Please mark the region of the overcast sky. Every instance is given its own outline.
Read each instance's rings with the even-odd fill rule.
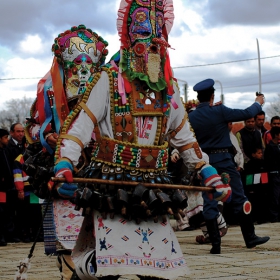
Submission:
[[[189,86],[189,99],[196,98],[196,94],[191,90],[197,82],[207,78],[211,78],[217,81],[215,85],[216,91],[215,101],[219,101],[222,88],[225,98],[225,106],[237,108],[245,108],[251,104],[255,97],[255,92],[259,90],[259,79],[257,45],[256,38],[259,42],[261,65],[262,91],[266,97],[266,104],[264,108],[277,99],[280,87],[280,0],[237,0],[233,1],[217,0],[174,0],[175,18],[174,24],[169,37],[169,43],[174,50],[170,49],[171,62],[175,76],[179,81],[181,86],[186,81]],[[53,58],[51,48],[54,39],[57,35],[73,26],[83,24],[95,31],[109,42],[109,53],[108,58],[119,49],[119,40],[116,30],[116,20],[119,1],[113,0],[100,1],[96,0],[75,1],[71,0],[9,0],[1,1],[0,16],[0,109],[3,109],[3,102],[12,98],[31,97],[36,97],[36,89],[39,79],[50,69]],[[2,80],[11,78],[22,78],[13,80]]]

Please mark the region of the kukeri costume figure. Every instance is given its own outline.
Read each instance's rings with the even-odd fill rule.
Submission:
[[[168,139],[171,145],[178,149],[189,170],[198,170],[205,186],[217,186],[214,198],[227,200],[230,196],[230,187],[222,183],[219,175],[208,163],[208,156],[201,152],[190,126],[187,115],[181,102],[176,82],[172,75],[168,52],[168,35],[174,18],[172,1],[159,1],[121,0],[117,23],[121,44],[119,67],[113,60],[110,66],[95,74],[93,81],[89,84],[78,107],[67,117],[60,134],[55,155],[55,169],[56,177],[64,177],[68,183],[63,184],[64,189],[74,189],[73,172],[84,146],[90,141],[93,130],[96,136],[91,164],[84,172],[84,177],[104,179],[104,183],[94,184],[80,184],[76,196],[77,206],[84,209],[85,218],[72,257],[75,264],[77,276],[81,279],[96,279],[121,275],[136,274],[141,278],[148,275],[154,279],[175,279],[188,273],[187,265],[180,248],[179,244],[166,215],[177,211],[173,204],[177,197],[182,198],[184,209],[186,200],[183,193],[178,190],[165,192],[159,189],[152,191],[140,184],[136,187],[108,184],[108,180],[116,181],[160,183],[165,185],[171,183],[166,171],[168,158]]]
[[[61,127],[67,116],[75,107],[78,101],[82,99],[85,91],[94,78],[95,73],[99,73],[108,53],[107,47],[108,43],[101,37],[97,34],[83,25],[79,25],[68,30],[60,34],[55,38],[52,50],[55,55],[51,69],[39,83],[38,88],[37,98],[31,109],[31,116],[28,120],[25,130],[27,138],[30,144],[34,146],[41,142],[43,149],[37,156],[32,155],[26,163],[27,172],[31,173],[34,178],[33,185],[38,196],[45,198],[46,194],[45,189],[52,172],[54,150]],[[44,223],[45,249],[46,254],[58,254],[58,259],[57,263],[61,273],[62,279],[70,279],[74,269],[74,265],[71,259],[71,253],[79,233],[83,218],[80,211],[74,209],[74,204],[63,197],[67,196],[67,198],[73,194],[75,189],[63,189],[63,186],[58,185],[52,194],[55,198],[48,209]],[[79,167],[86,165],[87,157],[85,154],[80,160]]]

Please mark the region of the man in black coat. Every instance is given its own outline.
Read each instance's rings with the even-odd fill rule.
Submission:
[[[9,139],[9,132],[4,129],[0,129],[0,183],[0,246],[7,246],[7,241],[12,242],[19,242],[20,240],[15,237],[15,228],[14,224],[15,214],[15,208],[16,192],[13,179],[12,164],[13,166],[13,159],[7,147]]]
[[[17,156],[24,153],[25,149],[25,142],[26,144],[24,129],[21,123],[15,123],[11,125],[10,132],[11,137],[10,138],[8,144],[8,149],[10,153],[13,160],[15,160]]]
[[[272,189],[271,190],[269,201],[270,205],[269,209],[270,215],[270,221],[274,223],[280,221],[280,143],[279,145],[280,137],[280,127],[275,125],[270,131],[272,139],[267,145],[265,149],[264,155],[265,165],[269,173],[269,182]]]

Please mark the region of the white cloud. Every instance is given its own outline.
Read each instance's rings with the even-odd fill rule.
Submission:
[[[7,61],[5,68],[5,76],[11,78],[29,78],[40,77],[43,75],[50,69],[51,65],[51,56],[48,57],[44,59],[40,59],[30,58],[25,59],[18,57],[16,57]]]
[[[51,67],[52,59],[51,55],[44,59],[39,59],[31,58],[23,59],[19,57],[15,57],[7,61],[4,65],[5,71],[1,79],[10,78],[10,80],[5,80],[1,81],[0,86],[1,89],[0,94],[0,98],[1,102],[0,105],[0,109],[4,109],[3,103],[11,99],[23,98],[23,96],[30,97],[35,99],[36,95],[36,90],[40,77],[43,77]]]
[[[20,44],[20,48],[22,52],[33,54],[38,54],[43,52],[43,47],[41,37],[40,39],[39,35],[27,35],[25,39],[26,40],[21,41]]]

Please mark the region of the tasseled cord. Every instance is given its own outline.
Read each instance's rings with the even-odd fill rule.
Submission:
[[[31,258],[33,257],[33,253],[38,239],[43,226],[43,222],[48,209],[48,207],[51,201],[51,198],[48,198],[48,201],[44,211],[41,223],[36,235],[35,239],[29,253],[28,257],[22,260],[21,260],[15,275],[14,280],[25,280],[28,278],[27,273],[27,272],[31,267]]]

